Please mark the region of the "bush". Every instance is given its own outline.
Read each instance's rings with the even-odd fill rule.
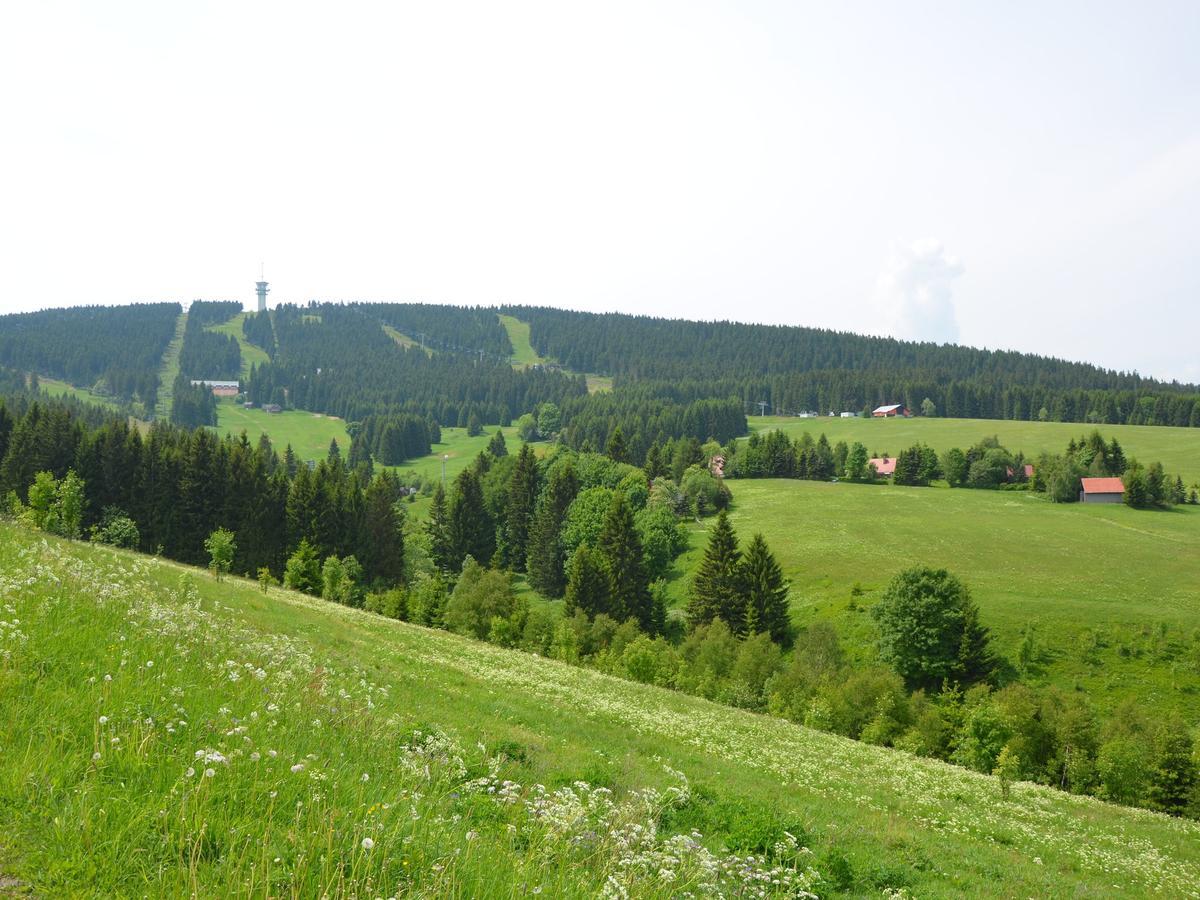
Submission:
[[[136,549],[140,543],[140,532],[135,522],[118,507],[112,506],[105,508],[100,522],[91,528],[91,540],[98,543],[102,543],[126,549]]]

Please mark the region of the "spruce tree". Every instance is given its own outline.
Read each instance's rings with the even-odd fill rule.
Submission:
[[[617,426],[610,436],[606,445],[605,454],[615,462],[622,463],[629,463],[628,450],[625,438],[621,427]]]
[[[425,524],[425,530],[429,540],[429,548],[430,556],[439,570],[452,571],[452,552],[446,496],[443,486],[439,483],[436,487],[433,495],[428,519]]]
[[[703,558],[694,577],[687,607],[687,616],[690,627],[709,624],[716,618],[722,619],[736,635],[745,629],[745,609],[744,594],[741,588],[739,565],[741,556],[737,546],[737,539],[726,512],[722,510],[717,517]]]
[[[361,560],[364,574],[369,583],[378,581],[390,586],[402,583],[404,579],[404,566],[403,507],[398,505],[399,485],[394,476],[384,471],[368,485],[363,498],[362,522],[360,526],[357,555]]]
[[[501,430],[498,428],[495,434],[488,443],[487,450],[494,457],[499,458],[508,455],[505,439]]]
[[[547,484],[538,498],[528,540],[527,569],[531,585],[540,593],[548,597],[562,597],[565,585],[560,533],[568,508],[578,492],[579,484],[573,467],[569,463],[554,468]]]
[[[495,549],[495,534],[494,525],[485,505],[479,477],[473,470],[467,468],[455,479],[454,492],[449,505],[450,570],[460,569],[466,557],[470,556],[485,567],[489,564]]]
[[[622,492],[618,491],[614,494],[602,528],[596,542],[596,549],[605,559],[612,579],[611,614],[618,622],[633,618],[644,631],[651,632],[653,625],[653,613],[648,577],[644,562],[643,549],[634,521],[633,512]]]
[[[523,444],[517,456],[515,465],[508,484],[505,519],[507,557],[515,571],[525,571],[530,531],[533,521],[538,491],[538,469],[535,455],[528,444]]]
[[[990,678],[997,666],[997,661],[990,646],[990,632],[980,621],[978,607],[967,593],[962,601],[962,635],[959,647],[957,672],[960,683],[966,685],[976,684]]]
[[[611,614],[611,599],[613,588],[611,573],[603,556],[584,545],[580,545],[567,563],[567,581],[565,595],[564,616],[570,620],[579,609],[591,620],[601,613]]]
[[[751,541],[741,564],[741,580],[746,598],[746,630],[748,634],[766,631],[777,644],[786,645],[790,640],[790,621],[788,607],[788,588],[779,565],[761,534],[756,534]]]

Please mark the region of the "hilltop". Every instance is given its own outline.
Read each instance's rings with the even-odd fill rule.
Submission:
[[[653,818],[663,835],[699,829],[713,854],[756,845],[791,828],[814,852],[801,857],[819,894],[870,895],[902,886],[914,896],[1115,896],[1193,893],[1200,880],[1200,825],[1019,783],[1005,799],[995,779],[556,662],[373,616],[275,588],[266,594],[238,579],[219,583],[204,572],[120,551],[61,541],[0,524],[4,606],[0,663],[3,746],[25,748],[0,757],[0,829],[6,873],[45,893],[74,892],[85,882],[100,893],[419,892],[516,895],[541,885],[552,896],[595,895],[607,873],[621,873],[602,832],[588,866],[572,865],[573,852],[519,814],[524,806],[498,804],[466,786],[490,771],[482,756],[498,755],[496,776],[515,799],[540,781],[550,789],[580,780],[611,789],[618,799],[651,786],[667,792],[682,772],[690,785]],[[677,890],[646,875],[634,892],[643,897]],[[510,822],[535,845],[506,838]]]

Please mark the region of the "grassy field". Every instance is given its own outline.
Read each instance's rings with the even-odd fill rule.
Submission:
[[[436,481],[442,478],[442,458],[447,456],[445,471],[448,484],[485,449],[497,430],[497,426],[485,426],[483,434],[473,437],[468,436],[465,428],[451,427],[441,427],[442,442],[434,445],[432,453],[399,466],[390,467],[394,472],[413,473],[427,480]],[[510,453],[516,453],[521,446],[515,426],[499,428],[503,433]],[[543,444],[535,444],[535,449],[545,448]]]
[[[989,436],[996,435],[1002,444],[1014,452],[1020,450],[1028,457],[1035,457],[1043,451],[1062,453],[1072,438],[1076,439],[1098,428],[1106,439],[1117,438],[1128,456],[1134,456],[1143,462],[1161,461],[1168,473],[1181,475],[1188,484],[1200,480],[1200,429],[1153,426],[1109,425],[1096,426],[1080,423],[1031,422],[1000,420],[926,418],[866,419],[767,417],[750,416],[748,420],[753,430],[780,429],[794,437],[808,432],[815,438],[824,432],[831,443],[860,441],[875,455],[894,454],[920,440],[940,451],[952,447],[966,448]]]
[[[243,328],[246,312],[241,312],[228,321],[218,325],[208,326],[206,330],[230,335],[238,341],[241,355],[241,368],[240,376],[243,381],[249,376],[251,365],[260,366],[269,361],[269,357],[265,350],[247,341],[244,335]]]
[[[1102,709],[1128,697],[1159,710],[1180,709],[1200,717],[1200,507],[1182,507],[1170,512],[1138,511],[1121,506],[1052,504],[1028,493],[895,487],[784,480],[733,480],[731,519],[743,543],[762,531],[791,583],[794,621],[802,625],[821,618],[835,623],[851,656],[869,658],[875,631],[868,610],[893,574],[916,563],[947,568],[968,583],[1001,653],[1013,659],[1025,626],[1032,626],[1041,656],[1028,681],[1084,689]],[[691,548],[676,566],[676,572],[691,573],[699,562],[712,518],[692,527]],[[679,574],[670,587],[676,603],[685,602],[688,578]],[[852,603],[851,589],[857,582],[867,593]]]
[[[507,315],[497,315],[506,331],[513,349],[512,361],[514,366],[523,367],[538,364],[542,364],[552,361],[540,356],[532,346],[530,340],[530,327],[528,323]]]
[[[0,525],[0,854],[7,883],[37,895],[176,896],[599,896],[609,875],[636,897],[674,896],[699,884],[683,880],[703,846],[719,856],[787,828],[814,851],[799,862],[830,877],[807,882],[822,896],[877,896],[903,886],[913,897],[1114,897],[1194,894],[1200,881],[1200,825],[1019,783],[1005,799],[994,779],[578,668],[337,607],[279,589],[265,593],[235,578],[219,584],[203,572],[148,558],[35,535]],[[689,778],[687,792],[654,796],[631,792],[682,784],[665,766]],[[666,837],[695,827],[703,833],[699,845]],[[611,789],[613,796],[574,784],[577,780]],[[598,817],[614,801],[624,814]],[[673,882],[658,874],[661,866],[680,873]]]
[[[102,406],[109,409],[120,411],[122,406],[111,398],[96,394],[89,390],[71,385],[63,381],[39,375],[38,380],[40,388],[53,397],[69,396],[86,403]]]
[[[325,459],[331,440],[336,439],[344,455],[349,449],[350,439],[343,420],[335,417],[291,409],[274,415],[257,408],[246,409],[235,403],[231,397],[218,400],[218,433],[237,436],[244,430],[253,444],[265,430],[277,452],[282,454],[289,443],[299,459]]]

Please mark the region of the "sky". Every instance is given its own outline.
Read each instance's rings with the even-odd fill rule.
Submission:
[[[1200,3],[1024,2],[716,2],[194,3],[42,1],[4,4],[0,24],[0,313],[87,303],[253,298],[261,263],[275,302],[323,299],[536,304],[589,310],[791,324],[1030,351],[1192,382],[1200,380]]]

